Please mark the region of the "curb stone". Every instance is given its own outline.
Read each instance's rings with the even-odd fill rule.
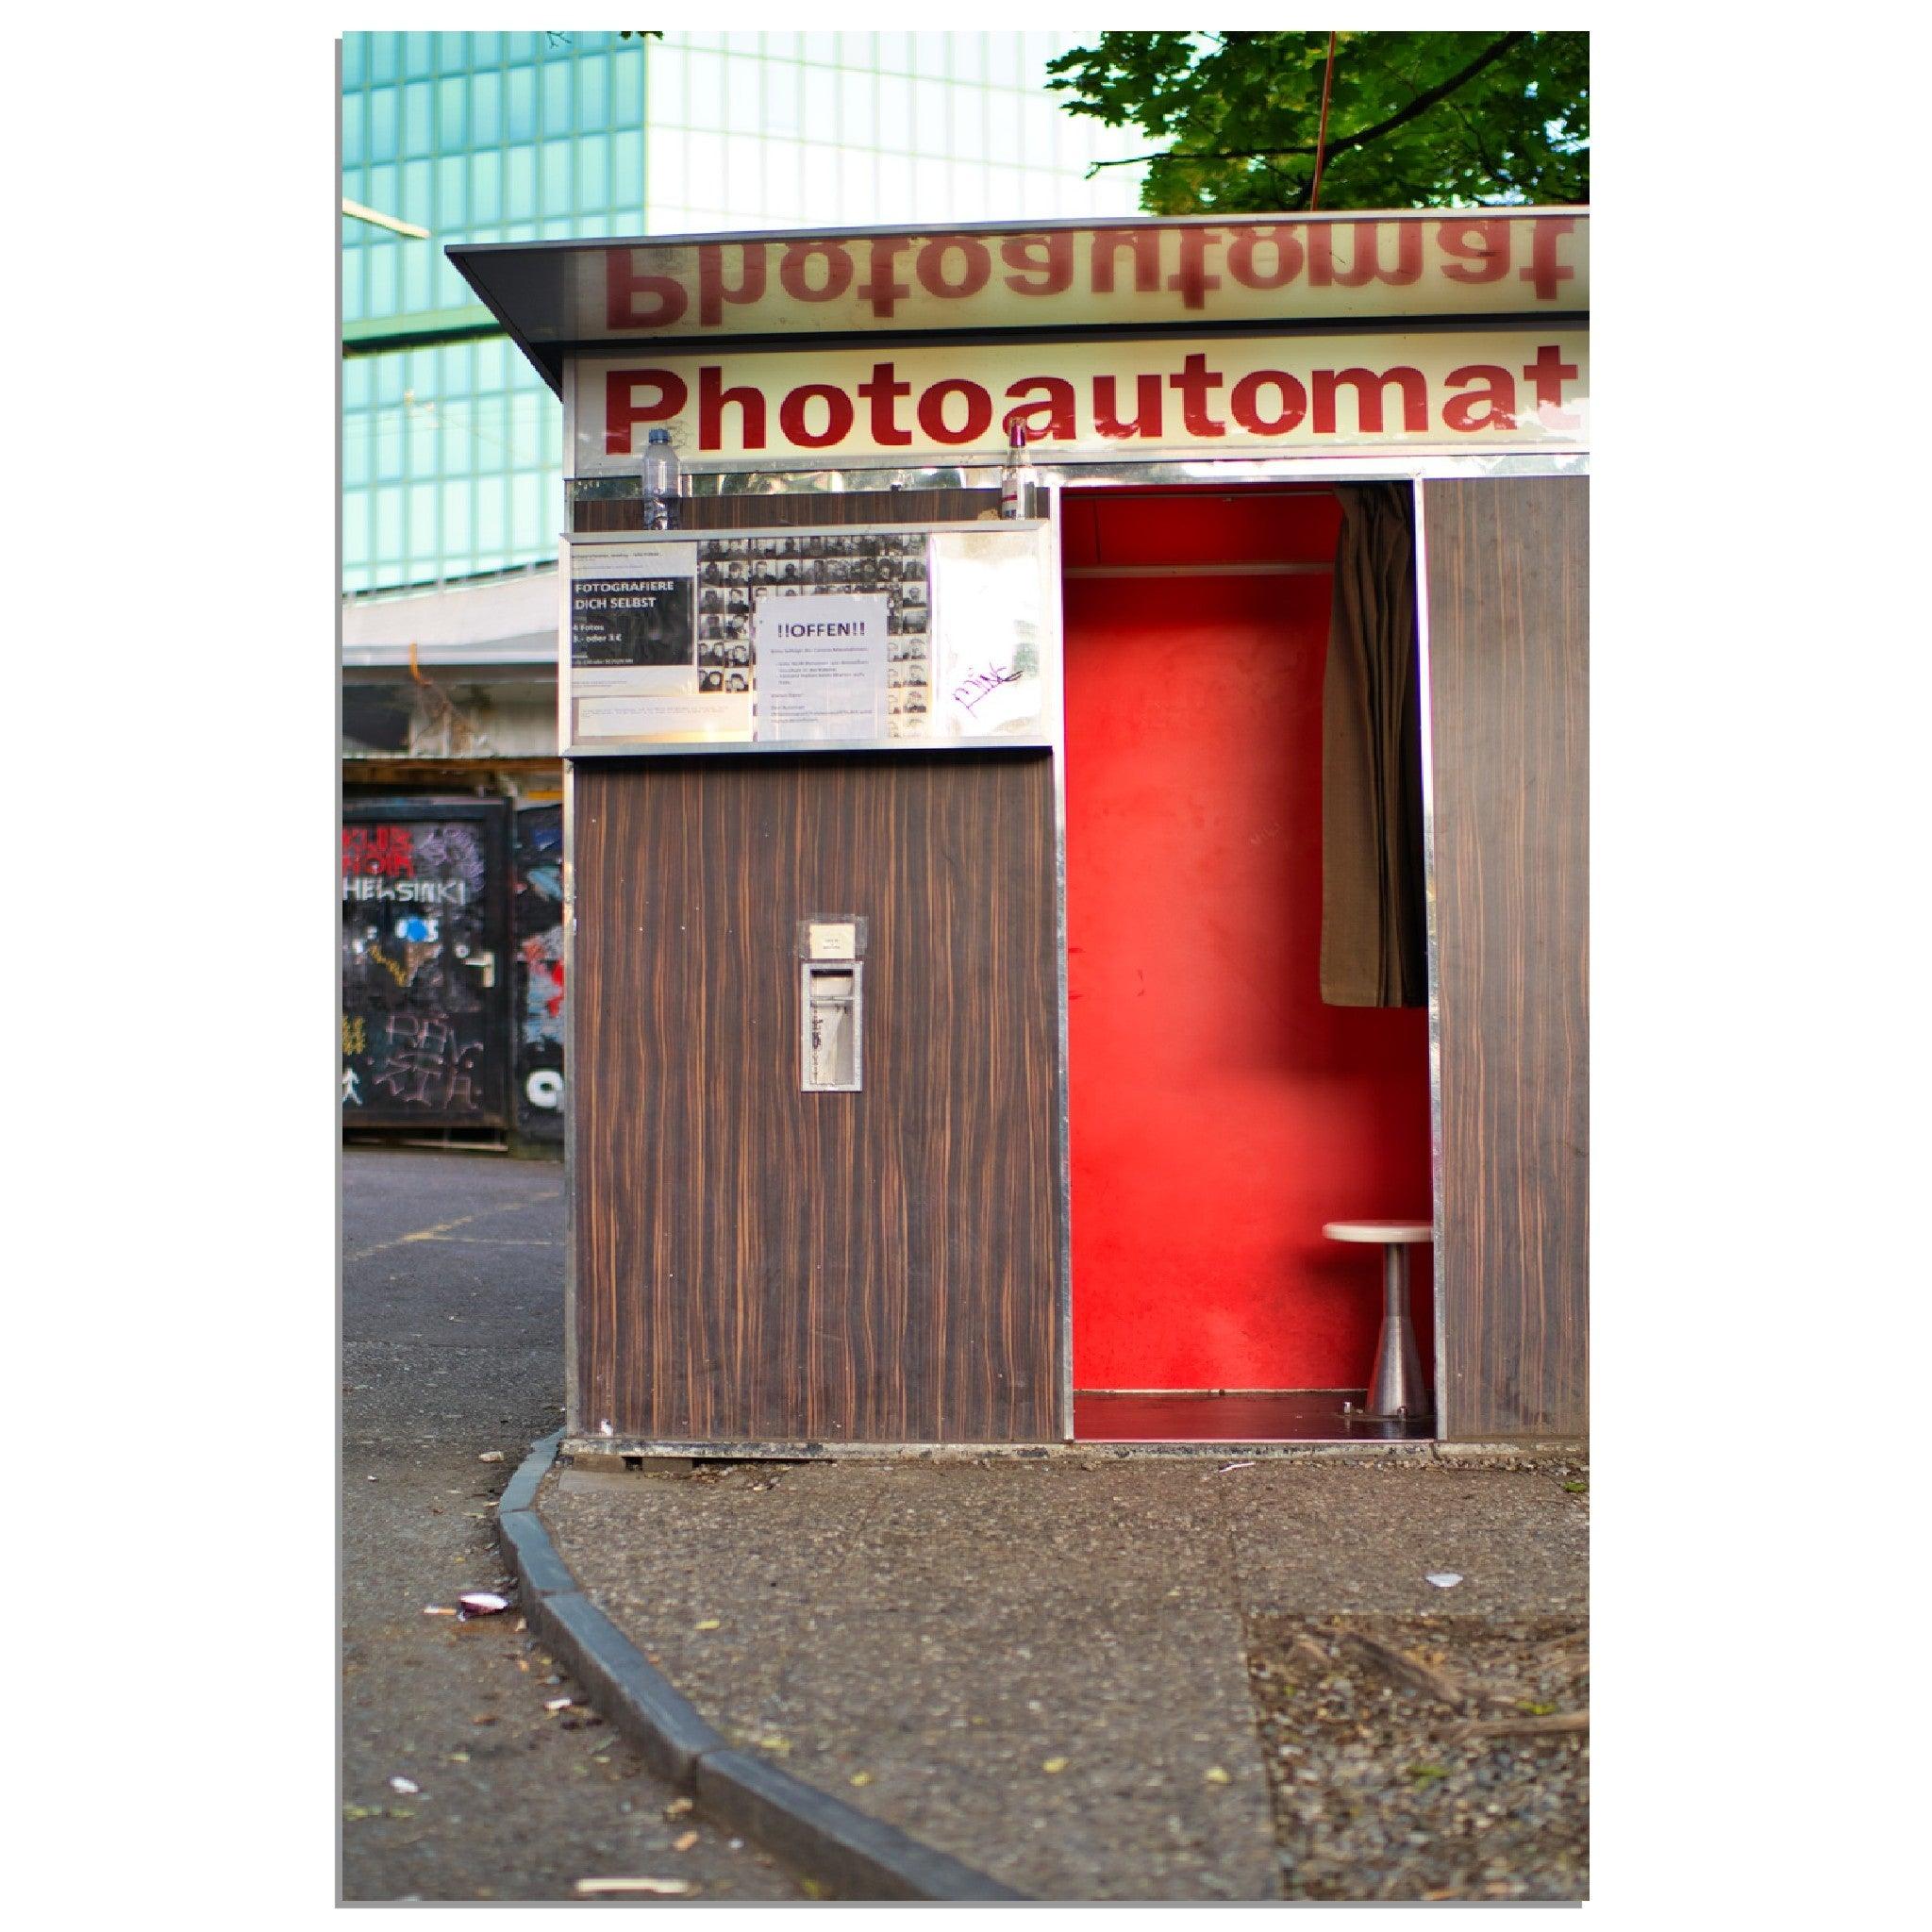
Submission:
[[[963,1902],[1026,1901],[1024,1894],[832,1796],[750,1753],[733,1749],[579,1588],[534,1508],[538,1489],[558,1455],[562,1430],[536,1442],[507,1486],[498,1507],[499,1541],[519,1585],[528,1624],[584,1687],[593,1707],[637,1746],[655,1774],[695,1800],[715,1821],[754,1837],[770,1852],[851,1898]]]

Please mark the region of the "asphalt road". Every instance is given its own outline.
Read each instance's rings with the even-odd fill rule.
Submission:
[[[341,1601],[341,1898],[354,1901],[570,1900],[579,1878],[644,1875],[686,1881],[696,1900],[791,1900],[805,1895],[776,1863],[688,1814],[666,1815],[675,1795],[647,1774],[633,1752],[582,1707],[546,1708],[575,1691],[509,1613],[465,1624],[424,1610],[504,1581],[491,1524],[494,1500],[530,1443],[561,1421],[563,1201],[561,1167],[488,1156],[354,1149],[343,1153]]]

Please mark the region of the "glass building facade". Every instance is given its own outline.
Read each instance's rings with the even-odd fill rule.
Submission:
[[[1136,137],[1070,115],[1043,87],[1046,59],[1094,33],[668,33],[659,41],[603,32],[349,33],[341,41],[342,197],[430,232],[425,242],[346,215],[341,222],[343,588],[347,593],[460,579],[554,559],[560,514],[559,410],[555,398],[504,337],[447,340],[491,323],[442,253],[448,243],[766,227],[891,225],[1130,214],[1137,210],[1140,169],[1121,166],[1086,179],[1091,162],[1136,153]]]

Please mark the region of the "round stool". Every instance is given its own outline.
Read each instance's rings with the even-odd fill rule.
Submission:
[[[1429,1414],[1429,1403],[1410,1316],[1408,1246],[1432,1241],[1432,1224],[1424,1221],[1374,1218],[1326,1223],[1322,1230],[1327,1238],[1341,1241],[1382,1244],[1384,1252],[1384,1313],[1365,1413],[1375,1418],[1421,1418]]]

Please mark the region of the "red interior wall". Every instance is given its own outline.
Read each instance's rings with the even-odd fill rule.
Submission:
[[[1080,1389],[1359,1388],[1367,1381],[1379,1317],[1379,1249],[1326,1241],[1321,1224],[1336,1217],[1429,1214],[1431,1192],[1425,1013],[1331,1008],[1320,1000],[1322,682],[1331,596],[1325,574],[1068,578],[1065,586],[1067,855],[1074,1385]],[[1066,496],[1066,565],[1329,560],[1340,519],[1331,494],[1090,492]],[[1419,1251],[1415,1300],[1427,1360],[1428,1261]]]

